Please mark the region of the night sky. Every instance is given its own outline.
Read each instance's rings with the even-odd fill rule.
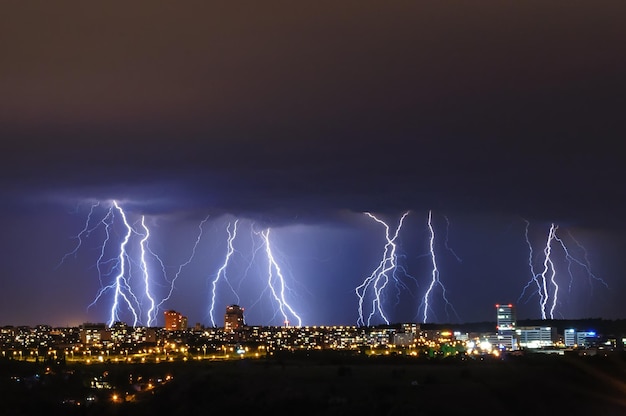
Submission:
[[[268,262],[261,232],[270,229],[271,250],[288,286],[284,298],[306,325],[356,324],[359,318],[357,289],[380,263],[386,243],[384,226],[365,214],[369,212],[390,225],[392,235],[403,213],[408,212],[396,240],[397,270],[381,293],[381,306],[389,322],[473,322],[494,320],[494,303],[516,303],[519,318],[542,318],[541,300],[528,261],[537,273],[544,270],[544,252],[552,224],[559,226],[550,249],[559,290],[554,318],[626,318],[626,221],[624,143],[626,136],[626,3],[620,1],[431,2],[366,0],[331,2],[223,2],[70,4],[45,2],[4,4],[0,13],[0,260],[0,325],[71,325],[109,321],[114,290],[98,294],[120,270],[119,263],[97,261],[112,258],[124,235],[120,213],[115,209],[107,241],[103,218],[116,200],[135,231],[129,241],[125,277],[134,285],[141,325],[149,308],[142,282],[139,242],[142,215],[150,232],[149,247],[162,263],[147,255],[154,299],[163,300],[176,276],[171,297],[161,305],[156,324],[163,325],[162,310],[175,309],[189,317],[190,324],[211,325],[211,285],[226,257],[229,226],[238,220],[232,260],[216,287],[215,318],[219,327],[227,304],[242,304],[248,324],[275,325],[282,323],[280,309],[267,288]],[[432,235],[439,282],[431,288],[426,318],[423,301],[434,273],[430,245]],[[81,247],[73,253],[92,207],[97,202]],[[132,314],[121,304],[117,318],[132,324]],[[369,296],[364,303],[366,319],[373,302]],[[379,314],[372,315],[372,325],[384,322]],[[571,250],[568,258],[558,240]]]

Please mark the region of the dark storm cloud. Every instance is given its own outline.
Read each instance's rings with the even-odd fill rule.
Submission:
[[[5,191],[64,193],[96,198],[177,199],[174,205],[202,207],[264,217],[304,218],[335,209],[397,211],[408,208],[508,212],[548,219],[609,223],[620,217],[626,197],[619,181],[624,175],[617,139],[623,138],[626,59],[623,53],[625,6],[620,2],[526,2],[518,4],[495,2],[366,2],[299,3],[279,2],[229,5],[200,2],[171,5],[140,2],[101,5],[51,4],[5,6],[1,19],[3,64],[0,68],[0,131],[3,138],[2,181]]]
[[[626,4],[622,1],[458,1],[208,2],[160,3],[140,1],[122,3],[16,2],[0,6],[0,225],[4,269],[1,275],[0,312],[5,324],[105,320],[106,301],[85,312],[100,283],[94,267],[97,241],[89,240],[86,249],[57,269],[53,269],[74,245],[93,201],[100,201],[100,219],[116,198],[136,225],[144,213],[153,233],[150,244],[176,266],[187,260],[202,220],[210,217],[198,257],[181,276],[171,307],[188,309],[190,320],[206,323],[207,280],[223,260],[228,213],[259,227],[272,226],[277,249],[282,247],[293,270],[303,308],[308,302],[311,323],[350,323],[356,321],[354,288],[374,268],[383,248],[384,228],[361,213],[369,210],[394,224],[405,210],[412,210],[401,235],[403,258],[420,285],[403,306],[411,318],[432,271],[428,256],[428,213],[432,208],[441,276],[463,321],[491,319],[494,302],[515,302],[529,277],[525,224],[528,219],[535,254],[540,255],[551,222],[557,222],[565,237],[570,232],[588,249],[594,272],[610,284],[610,290],[575,281],[583,303],[563,295],[563,315],[623,317],[623,260],[626,202],[622,142],[625,136],[626,92]],[[535,300],[519,305],[520,316],[537,316]],[[262,271],[248,277],[255,282],[267,281]],[[251,255],[245,246],[236,246],[243,257]],[[254,233],[242,222],[242,236]],[[464,260],[460,263],[451,255],[450,247]]]

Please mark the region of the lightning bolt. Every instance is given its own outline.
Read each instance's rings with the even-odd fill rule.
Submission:
[[[199,226],[200,232],[188,261],[180,265],[176,274],[173,279],[169,280],[165,265],[159,256],[150,249],[149,242],[151,233],[147,225],[145,216],[131,226],[128,220],[126,212],[117,201],[106,202],[107,207],[104,214],[97,218],[95,210],[103,205],[100,201],[92,204],[82,229],[76,236],[77,243],[72,250],[64,255],[59,266],[71,256],[75,257],[85,241],[95,230],[100,229],[103,237],[99,245],[99,252],[95,265],[97,270],[100,287],[92,303],[88,305],[88,310],[101,300],[106,293],[112,293],[112,303],[108,322],[109,326],[119,319],[125,306],[133,316],[133,327],[142,323],[142,305],[147,310],[145,323],[149,326],[155,325],[159,309],[170,297],[174,289],[174,284],[184,266],[190,263],[193,258],[202,233],[202,227],[208,216]],[[153,277],[150,272],[150,262],[152,258],[160,264],[163,276],[170,286],[167,294],[158,304],[152,289]],[[137,264],[142,276],[141,283],[135,281],[134,286],[143,285],[143,295],[141,303],[131,286],[131,271]],[[137,244],[140,251],[138,255],[131,253],[131,247],[134,243],[136,235],[139,239]],[[113,244],[119,226],[122,230],[119,245]]]
[[[226,277],[226,270],[233,254],[235,250],[234,249],[233,242],[236,237],[238,220],[235,221],[231,232],[231,223],[228,224],[227,231],[228,235],[227,246],[228,247],[224,262],[218,270],[214,279],[212,282],[211,303],[209,312],[212,325],[216,326],[213,314],[214,312],[216,297],[216,286],[222,276],[238,299],[237,293],[236,293]],[[239,304],[239,298],[237,302]]]
[[[96,202],[90,206],[90,210],[87,216],[83,229],[74,237],[77,241],[77,243],[74,249],[64,255],[56,267],[58,269],[65,261],[70,255],[76,257],[77,253],[81,247],[83,242],[83,236],[86,237],[97,228],[99,227],[100,223],[96,224],[94,227],[90,228],[91,219],[95,209],[99,206],[100,202]]]
[[[580,260],[572,255],[565,242],[562,238],[557,235],[558,225],[551,223],[543,253],[543,269],[539,274],[535,271],[533,263],[533,249],[528,234],[530,223],[525,219],[526,224],[525,231],[525,236],[526,242],[529,248],[529,256],[528,263],[531,274],[531,278],[524,287],[520,296],[518,302],[526,296],[526,292],[534,283],[537,289],[536,291],[539,295],[539,306],[542,319],[554,319],[556,308],[559,303],[558,297],[560,288],[557,278],[557,272],[553,258],[553,244],[556,241],[564,254],[568,264],[567,268],[570,279],[569,287],[571,292],[571,287],[573,283],[574,276],[572,268],[573,264],[577,264],[584,269],[588,277],[590,284],[595,280],[599,282],[608,288],[608,284],[603,279],[599,278],[592,272],[586,249],[569,233],[570,237],[574,242],[584,253],[584,261]],[[548,304],[551,298],[549,309]]]
[[[558,286],[555,280],[556,273],[553,262],[551,258],[552,248],[551,250],[552,241],[555,239],[557,226],[551,224],[543,251],[544,256],[543,261],[543,270],[540,274],[534,270],[534,257],[532,245],[528,235],[530,223],[525,220],[526,224],[525,231],[525,236],[526,242],[529,248],[529,254],[528,263],[531,274],[531,278],[524,287],[520,296],[518,302],[524,297],[527,289],[535,283],[539,297],[539,306],[542,319],[547,319],[548,314],[546,310],[547,304],[550,297],[548,284],[548,280],[553,284],[554,290],[554,297],[550,313],[551,319],[558,299]],[[551,273],[548,279],[548,273]]]
[[[409,212],[407,211],[401,217],[393,234],[391,234],[389,225],[369,212],[365,212],[365,215],[382,225],[385,229],[386,244],[385,244],[382,257],[378,265],[366,279],[360,285],[355,288],[355,292],[358,298],[358,314],[357,325],[370,325],[371,320],[376,313],[389,325],[389,321],[384,312],[382,306],[382,293],[389,281],[390,276],[397,280],[395,276],[395,272],[397,268],[397,258],[396,251],[397,247],[396,240],[402,227],[404,220]],[[371,309],[366,321],[364,317],[363,306],[368,291],[373,296],[372,300]]]
[[[155,305],[155,301],[150,292],[150,277],[148,269],[148,265],[146,259],[146,248],[147,242],[150,236],[150,232],[145,223],[145,216],[141,216],[141,225],[145,232],[142,239],[140,240],[141,258],[140,256],[142,274],[143,272],[144,282],[145,294],[150,304],[150,306],[147,312],[147,326],[151,326],[155,319],[154,315],[156,306]]]
[[[100,289],[96,297],[89,307],[93,306],[100,298],[104,293],[110,290],[114,291],[113,303],[111,307],[108,325],[112,326],[115,321],[119,319],[120,301],[124,301],[134,318],[133,326],[137,326],[139,319],[139,314],[137,311],[139,302],[131,289],[126,276],[128,266],[127,262],[128,258],[126,247],[133,233],[133,229],[128,222],[124,211],[114,199],[113,204],[120,215],[126,232],[119,247],[117,259],[113,268],[119,270],[111,284]],[[107,242],[108,240],[109,232],[107,228]]]
[[[180,264],[174,276],[169,283],[169,290],[167,294],[158,304],[156,308],[157,313],[161,306],[170,299],[172,295],[175,288],[175,284],[181,273],[184,268],[192,262],[196,254],[197,248],[202,238],[203,232],[203,228],[204,224],[209,220],[209,215],[200,222],[198,226],[199,230],[194,244],[192,247],[191,253],[187,260]],[[163,264],[161,261],[162,268],[165,269]],[[166,277],[167,280],[167,274]]]
[[[430,309],[429,300],[432,292],[437,285],[442,289],[442,297],[444,300],[446,313],[449,307],[458,317],[454,308],[447,298],[446,289],[440,279],[440,274],[437,262],[437,259],[435,251],[435,234],[434,227],[432,223],[432,211],[429,211],[428,218],[428,227],[430,236],[429,239],[429,249],[432,265],[431,279],[428,288],[425,293],[421,304],[418,311],[423,307],[423,323],[426,323],[428,319],[428,312]]]
[[[110,312],[109,327],[118,319],[121,307],[124,303],[133,316],[133,325],[136,326],[140,321],[140,303],[137,297],[133,292],[129,283],[130,273],[130,259],[127,248],[133,234],[138,234],[129,223],[124,210],[114,199],[99,220],[94,221],[96,210],[102,204],[98,202],[91,204],[90,209],[82,229],[76,236],[77,243],[71,251],[64,255],[57,267],[61,266],[68,257],[77,255],[85,240],[97,229],[102,228],[104,236],[96,263],[100,287],[93,301],[88,307],[88,309],[96,304],[106,292],[113,291],[113,302]],[[111,258],[107,258],[108,249],[111,239],[111,235],[115,220],[118,215],[121,220],[124,231],[124,235],[120,244],[115,251],[117,255]],[[149,279],[144,249],[149,233],[142,217],[142,223],[145,233],[140,244],[142,250],[141,261],[141,266],[145,278]],[[117,273],[109,284],[104,285],[104,278],[109,279],[113,273]],[[147,285],[146,292],[148,299],[152,299]]]
[[[526,293],[526,291],[534,282],[537,287],[537,292],[540,297],[540,305],[544,304],[544,291],[542,290],[542,286],[538,278],[538,275],[535,271],[533,257],[534,259],[533,248],[529,237],[529,233],[530,221],[525,220],[526,225],[525,228],[525,240],[528,246],[529,250],[528,263],[531,275],[531,278],[524,287],[518,299],[518,304]],[[541,309],[543,319],[545,319],[545,312],[542,307]]]
[[[273,256],[270,241],[270,229],[268,228],[260,233],[264,240],[266,252],[268,260],[268,287],[270,288],[273,298],[277,302],[281,314],[282,314],[284,323],[288,326],[290,321],[289,318],[290,315],[297,320],[297,326],[300,327],[302,325],[300,316],[298,315],[285,299],[285,291],[287,288],[284,277],[278,264]]]
[[[110,239],[110,230],[114,220],[113,205],[110,206],[105,215],[100,222],[104,229],[105,237],[101,245],[100,254],[96,262],[96,268],[98,272],[98,277],[100,284],[101,289],[104,286],[103,277],[106,274],[103,272],[103,266],[111,263],[115,263],[115,258],[104,260],[107,246]],[[112,266],[109,271],[106,275],[108,276],[114,270]]]
[[[250,252],[250,256],[247,262],[247,266],[243,273],[243,277],[239,281],[237,291],[240,294],[242,285],[251,273],[253,266],[259,267],[257,259],[258,252],[266,247],[266,241],[261,232],[256,230],[255,223],[250,223],[250,238],[252,245]],[[251,303],[249,310],[251,310],[262,301],[266,291],[271,289],[266,285],[254,302]],[[258,239],[262,241],[258,245],[257,243]],[[258,273],[266,273],[261,271],[260,267]]]
[[[578,240],[574,238],[570,232],[567,232],[569,236],[583,253],[583,261],[576,258],[571,254],[565,243],[562,239],[555,235],[555,240],[559,243],[565,254],[568,262],[568,271],[570,275],[570,282],[569,289],[571,290],[573,279],[573,274],[572,267],[574,263],[583,268],[587,275],[590,285],[590,290],[593,291],[593,280],[597,281],[607,288],[609,288],[608,284],[602,279],[598,277],[592,272],[587,250]]]
[[[250,273],[250,271],[255,263],[257,254],[265,245],[264,239],[262,243],[257,245],[256,242],[258,239],[259,232],[255,230],[255,224],[251,222],[250,227],[250,238],[253,244],[250,257],[247,263],[247,266],[243,273],[243,277],[239,281],[237,289],[237,293],[241,292],[241,287],[247,277]],[[251,307],[257,304],[261,300],[259,297],[251,306]]]
[[[450,222],[447,216],[444,216],[444,217],[446,221],[446,233],[445,238],[444,245],[447,250],[452,253],[452,254],[459,263],[463,263],[461,259],[452,248],[449,247],[449,234]]]
[[[544,249],[544,268],[541,274],[541,278],[543,294],[543,302],[541,305],[543,320],[546,316],[546,307],[549,296],[547,284],[548,280],[547,276],[549,272],[549,280],[553,287],[553,298],[552,305],[550,309],[550,318],[554,320],[554,310],[557,304],[559,287],[555,280],[556,273],[551,256],[552,252],[552,241],[554,240],[556,231],[559,227],[554,224],[551,224],[545,248]]]

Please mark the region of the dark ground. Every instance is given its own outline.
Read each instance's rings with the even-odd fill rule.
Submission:
[[[10,379],[10,375],[26,369],[10,362],[2,362],[2,403],[0,415],[39,415],[48,412],[71,415],[168,415],[233,414],[312,415],[441,415],[474,414],[541,415],[626,415],[626,360],[623,354],[593,357],[537,355],[507,358],[418,360],[401,357],[341,357],[324,355],[304,357],[286,356],[263,360],[247,360],[224,362],[149,364],[138,365],[106,364],[85,366],[67,365],[65,375],[59,370],[55,376],[49,375],[46,383],[28,386]],[[59,403],[64,398],[89,394],[84,379],[106,372],[108,379],[118,386],[117,391],[129,390],[129,377],[146,380],[172,373],[175,379],[154,389],[133,394],[134,400],[121,403],[110,402],[111,390],[102,394],[94,404],[78,406]]]

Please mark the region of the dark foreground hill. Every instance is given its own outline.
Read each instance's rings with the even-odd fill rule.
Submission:
[[[198,415],[241,414],[304,415],[447,415],[470,414],[545,415],[565,414],[574,415],[626,415],[626,359],[620,354],[601,356],[569,356],[531,355],[499,359],[487,357],[427,360],[388,356],[372,357],[354,357],[310,354],[301,356],[285,355],[268,359],[221,362],[197,362],[140,365],[104,364],[77,367],[59,374],[72,375],[49,380],[45,385],[18,386],[9,382],[8,374],[18,370],[3,363],[2,372],[3,403],[0,407],[0,415],[39,415],[48,413],[74,415]],[[117,384],[116,388],[98,393],[97,400],[79,405],[66,399],[72,395],[89,394],[84,379],[105,373],[107,378]],[[129,389],[129,380],[158,380],[166,373],[173,376],[172,380],[150,389]],[[110,397],[115,391],[121,399],[115,402]]]

